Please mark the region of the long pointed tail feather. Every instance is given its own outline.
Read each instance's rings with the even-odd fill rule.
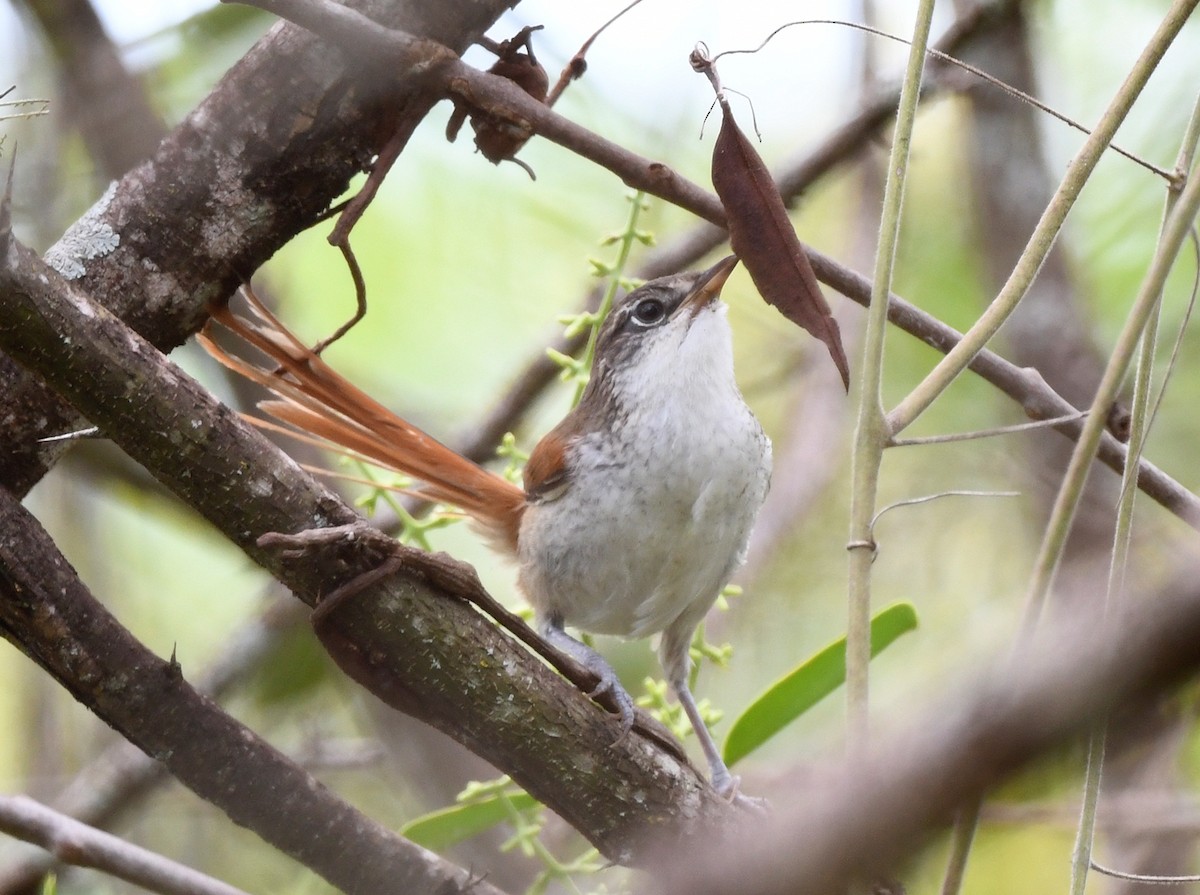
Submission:
[[[387,409],[337,373],[286,328],[246,287],[244,291],[255,320],[241,318],[226,307],[216,309],[198,340],[210,355],[229,369],[271,390],[278,398],[259,403],[261,410],[282,422],[380,466],[422,481],[421,494],[460,508],[482,525],[487,533],[514,552],[525,493],[509,481],[478,466]],[[215,322],[267,356],[278,366],[274,371],[229,354],[211,339],[207,329]]]

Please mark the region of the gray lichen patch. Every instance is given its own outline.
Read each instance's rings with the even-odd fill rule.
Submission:
[[[116,192],[117,185],[114,180],[96,203],[65,232],[61,239],[45,253],[44,261],[67,279],[72,280],[82,277],[86,273],[85,262],[108,254],[119,246],[120,238],[103,217]]]

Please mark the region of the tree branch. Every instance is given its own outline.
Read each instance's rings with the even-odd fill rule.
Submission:
[[[565,119],[526,94],[510,81],[483,73],[454,58],[441,63],[430,77],[429,90],[437,90],[514,126],[526,128],[610,170],[631,187],[659,196],[718,226],[725,227],[724,211],[716,196],[685,179],[665,165],[637,155]],[[391,29],[327,0],[250,0],[249,5],[261,7],[315,29],[337,45],[355,45],[382,63],[413,52],[421,45],[408,34]],[[1032,419],[1066,415],[1078,410],[1059,396],[1039,376],[1013,366],[985,349],[968,367],[1015,399]],[[1200,529],[1200,500],[1147,461],[1142,461],[1137,483],[1144,492],[1191,525]],[[890,293],[888,320],[945,354],[961,341],[963,335]],[[870,282],[855,272],[810,247],[805,247],[819,279],[866,308],[870,303]],[[1118,473],[1124,468],[1125,447],[1107,435],[1097,457]],[[1075,421],[1055,429],[1075,441],[1084,424]]]
[[[406,550],[403,571],[346,602],[337,612],[337,624],[386,683],[386,700],[445,732],[503,770],[578,829],[611,859],[626,862],[643,860],[649,830],[671,830],[683,840],[705,828],[732,820],[737,814],[686,764],[639,735],[617,741],[621,724],[522,649],[464,602],[469,586],[450,593],[438,585],[453,562]],[[0,347],[33,369],[165,485],[311,605],[332,588],[367,570],[360,559],[291,563],[257,544],[263,533],[285,533],[362,522],[359,516],[130,330],[14,241],[0,276]],[[478,582],[468,570],[461,579],[474,587]],[[486,661],[464,661],[464,656],[488,657]]]
[[[0,631],[92,710],[147,754],[156,757],[186,786],[227,813],[234,822],[247,827],[348,894],[390,891],[501,893],[462,870],[389,831],[342,801],[307,773],[186,683],[181,668],[152,654],[112,617],[85,587],[37,521],[4,488],[0,491],[0,607]]]
[[[97,869],[115,877],[164,895],[247,895],[244,891],[115,836],[88,826],[23,796],[0,796],[0,829],[12,836],[40,846],[66,864]]]
[[[160,783],[171,778],[167,768],[126,740],[118,738],[86,764],[53,800],[50,808],[93,827],[109,828]],[[259,668],[285,633],[306,622],[307,608],[283,592],[280,586],[273,584],[275,591],[266,610],[226,638],[223,650],[203,672],[194,679],[194,688],[208,699],[219,701]],[[11,862],[0,870],[0,893],[30,892],[37,889],[39,880],[55,868],[55,856],[34,853]]]
[[[163,351],[182,343],[205,320],[207,303],[223,298],[295,235],[315,223],[402,122],[423,117],[432,101],[422,86],[423,69],[392,71],[384,78],[356,54],[331,53],[328,44],[304,30],[282,23],[256,44],[194,111],[160,143],[153,157],[125,175],[47,254],[76,282]],[[22,496],[56,461],[65,447],[36,444],[39,437],[82,427],[77,414],[7,359],[0,357],[0,389],[6,396],[6,425],[0,429],[0,483]],[[363,5],[383,22],[439,42],[442,57],[462,51],[511,4],[502,0],[441,0],[437,2],[363,0]]]

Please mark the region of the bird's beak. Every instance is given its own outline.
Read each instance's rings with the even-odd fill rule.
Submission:
[[[740,259],[735,255],[729,255],[702,273],[697,280],[691,291],[680,305],[681,309],[686,308],[693,315],[703,308],[717,300],[725,283]]]

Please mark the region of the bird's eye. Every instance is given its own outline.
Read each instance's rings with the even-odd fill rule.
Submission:
[[[632,313],[632,320],[642,326],[652,326],[662,321],[665,315],[665,307],[662,301],[654,298],[647,298],[639,301],[634,307]]]

